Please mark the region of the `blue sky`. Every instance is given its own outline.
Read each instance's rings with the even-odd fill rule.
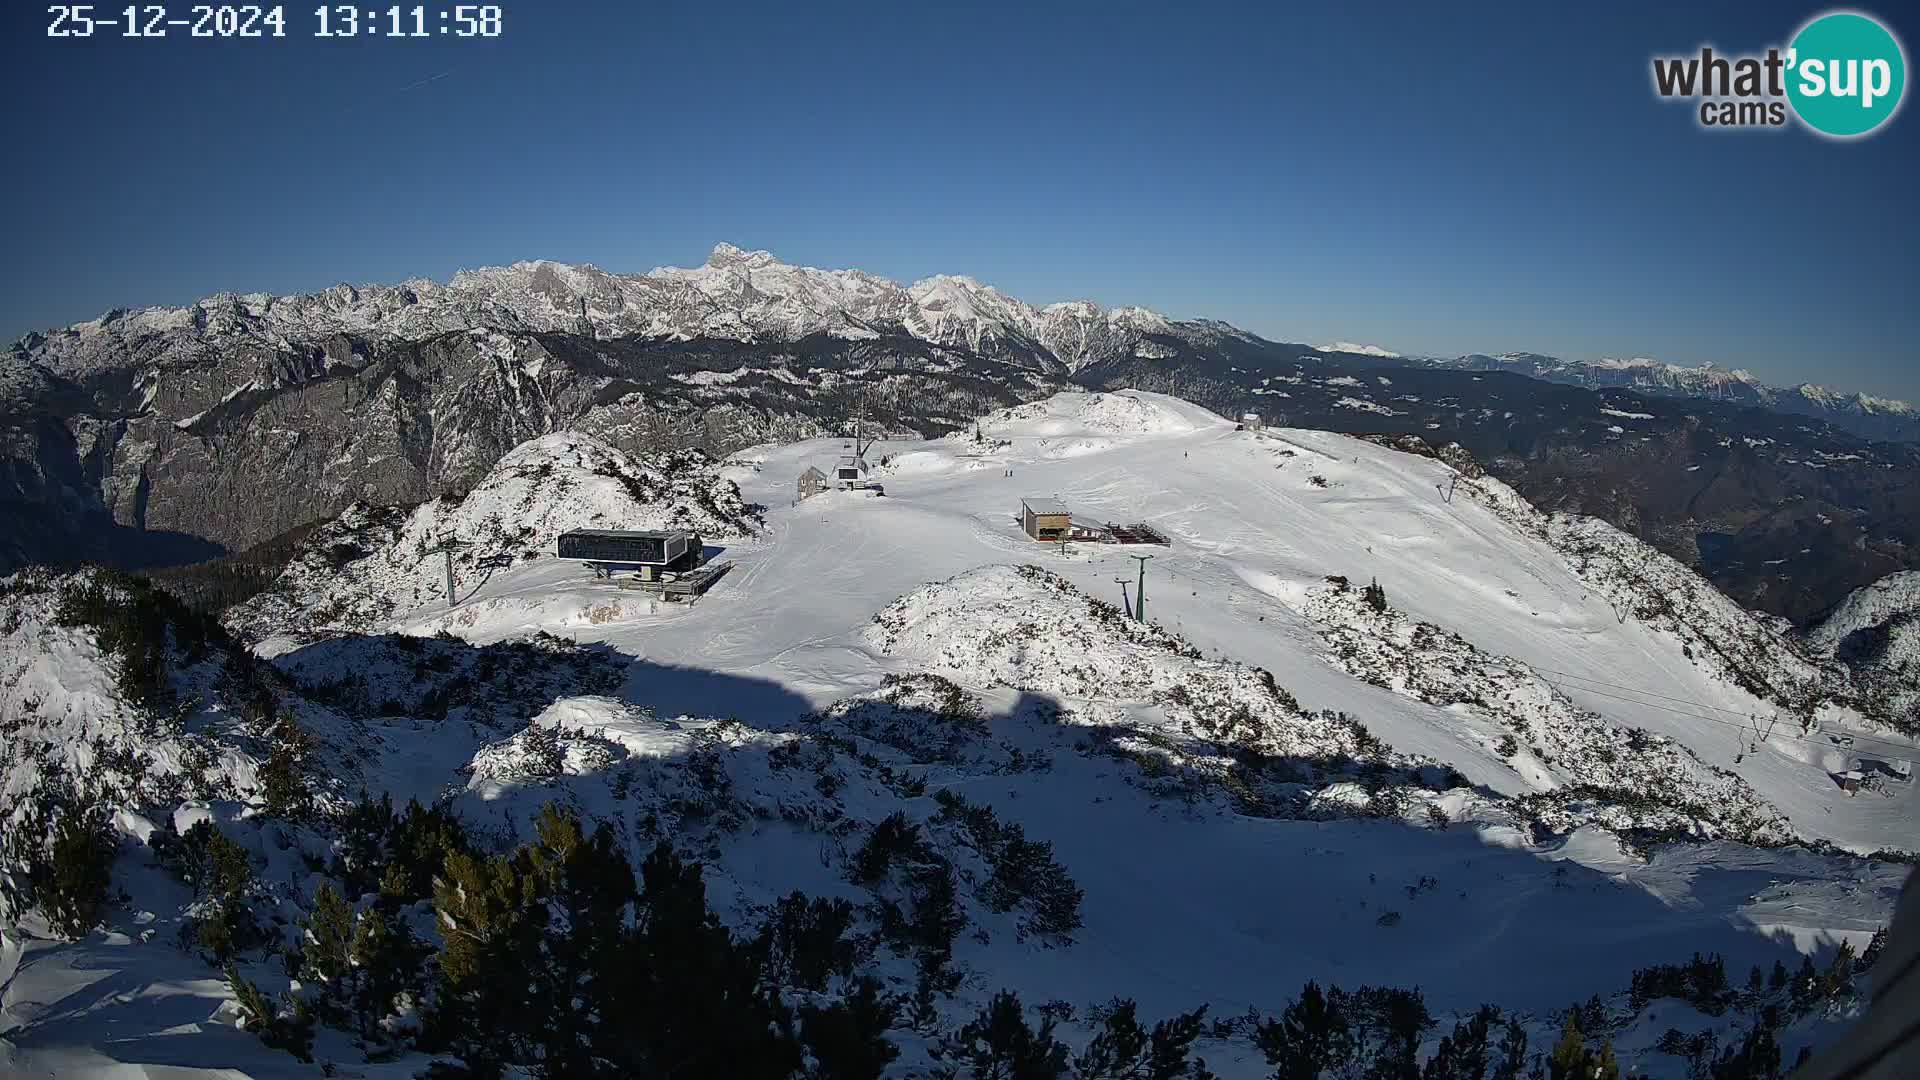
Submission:
[[[1627,354],[1746,367],[1775,382],[1807,381],[1920,399],[1919,205],[1912,193],[1920,152],[1912,107],[1874,138],[1842,144],[1790,132],[1711,134],[1650,90],[1651,55],[1780,45],[1820,6],[1749,3],[1470,6],[1357,4],[1321,11],[1199,4],[935,5],[508,2],[499,41],[312,40],[313,7],[290,5],[286,41],[48,41],[41,5],[8,5],[4,130],[10,191],[0,336],[90,317],[110,307],[181,303],[218,291],[297,291],[543,257],[630,271],[697,262],[721,239],[815,266],[855,266],[900,279],[965,272],[1034,302],[1082,297],[1228,320],[1279,340],[1376,342],[1405,351],[1535,350],[1582,358]]]

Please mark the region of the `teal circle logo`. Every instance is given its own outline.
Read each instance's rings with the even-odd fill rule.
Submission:
[[[1819,16],[1801,29],[1791,43],[1788,54],[1787,96],[1797,116],[1813,130],[1829,136],[1845,139],[1866,134],[1881,126],[1897,111],[1903,96],[1905,80],[1905,56],[1900,44],[1888,29],[1871,17],[1853,12],[1837,12]]]

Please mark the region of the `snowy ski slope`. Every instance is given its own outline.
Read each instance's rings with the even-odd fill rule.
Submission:
[[[1031,1003],[1134,997],[1149,1017],[1207,1004],[1215,1017],[1278,1009],[1307,980],[1418,986],[1441,1015],[1487,1001],[1534,1015],[1623,989],[1634,968],[1718,951],[1733,973],[1865,941],[1887,918],[1907,867],[1794,848],[1762,849],[1726,841],[1661,846],[1643,859],[1594,828],[1540,842],[1493,810],[1496,800],[1574,781],[1565,762],[1502,755],[1485,708],[1427,704],[1400,682],[1368,683],[1332,657],[1328,575],[1381,583],[1393,611],[1457,634],[1487,657],[1527,665],[1514,699],[1552,700],[1551,684],[1606,723],[1641,727],[1731,771],[1804,837],[1860,851],[1920,846],[1920,809],[1910,789],[1848,798],[1828,778],[1828,732],[1850,718],[1829,708],[1815,736],[1783,720],[1762,743],[1743,718],[1780,711],[1730,682],[1680,635],[1620,611],[1496,485],[1449,487],[1448,465],[1338,435],[1296,430],[1245,431],[1177,398],[1129,393],[1063,395],[985,418],[975,432],[872,449],[887,496],[835,491],[793,506],[794,478],[841,452],[837,439],[739,453],[723,470],[767,513],[760,531],[709,543],[737,567],[694,607],[659,603],[549,556],[492,569],[451,612],[434,600],[374,628],[488,644],[544,631],[636,658],[621,683],[556,698],[538,717],[570,742],[559,777],[529,781],[518,714],[436,726],[405,716],[367,719],[361,781],[401,798],[449,796],[463,817],[511,832],[544,800],[563,797],[591,815],[670,814],[688,748],[712,738],[743,827],[678,818],[679,840],[709,860],[709,892],[720,910],[745,919],[788,890],[863,900],[844,875],[845,835],[808,824],[842,818],[869,826],[904,803],[855,770],[829,796],[808,769],[769,769],[770,749],[790,740],[801,714],[885,691],[886,678],[935,671],[978,697],[989,727],[923,775],[1046,841],[1086,896],[1071,942],[1034,937],[974,904],[955,958],[968,974],[942,1013],[958,1023],[1007,986]],[[1116,606],[1146,553],[1148,618],[1198,648],[1185,667],[1258,665],[1305,710],[1347,712],[1397,750],[1455,765],[1471,785],[1432,796],[1449,829],[1378,819],[1293,820],[1235,815],[1215,801],[1165,798],[1125,759],[1085,751],[1090,725],[1107,716],[1177,739],[1170,713],[1112,675],[1130,656],[1109,626],[1088,632],[1084,670],[1060,650],[1020,649],[996,635],[1026,615],[1057,620],[1085,608],[994,567],[1036,564]],[[203,1076],[314,1075],[235,1028],[225,984],[187,953],[144,939],[176,922],[181,886],[152,867],[127,872],[137,914],[75,944],[15,935],[0,943],[0,1075]],[[361,645],[296,641],[286,604],[252,605],[241,628],[301,677],[353,666],[385,692],[410,680],[407,666],[377,670]],[[1171,548],[1036,545],[1018,529],[1020,497],[1059,497],[1087,520],[1150,523],[1173,539]],[[1622,1058],[1670,1075],[1675,1060],[1649,1051],[1669,1019],[1726,1028],[1737,1020],[1669,1015],[1616,1036]],[[387,587],[410,604],[416,585],[376,553],[339,571],[352,596]],[[275,847],[272,824],[253,832],[265,873],[296,899],[310,892],[296,852]],[[1222,1077],[1262,1077],[1270,1071],[1246,1039],[1207,1039],[1199,1050]],[[422,1059],[360,1065],[341,1035],[324,1033],[317,1051],[353,1076],[410,1077]],[[1742,615],[1708,601],[1679,615],[1711,628]],[[614,795],[597,754],[614,756],[640,782]],[[1814,669],[1785,646],[1773,661],[1788,682]],[[533,488],[521,513],[562,521]],[[1834,1037],[1824,1020],[1794,1033],[1804,1043]],[[1070,724],[1045,721],[1049,697],[1078,716]],[[926,1061],[909,1034],[901,1065]],[[898,763],[884,739],[862,747]],[[243,807],[215,807],[238,827]],[[926,821],[930,797],[906,808]],[[912,983],[903,960],[886,975]]]
[[[793,507],[793,481],[808,464],[830,462],[842,443],[825,439],[737,455],[733,473],[747,499],[770,506],[766,538],[726,547],[737,570],[693,609],[648,602],[562,562],[501,574],[453,613],[427,608],[395,625],[420,633],[444,629],[480,642],[545,628],[690,671],[628,690],[665,714],[712,711],[699,671],[754,677],[817,705],[876,684],[894,665],[867,646],[858,632],[882,606],[919,586],[988,564],[1036,562],[1094,594],[1120,603],[1118,576],[1135,577],[1134,553],[1154,553],[1147,577],[1148,617],[1206,650],[1266,668],[1306,706],[1353,712],[1396,748],[1452,762],[1474,782],[1508,793],[1528,786],[1450,711],[1358,681],[1325,662],[1323,639],[1301,611],[1329,574],[1380,582],[1394,608],[1458,633],[1486,653],[1520,659],[1607,720],[1671,737],[1710,763],[1731,768],[1782,811],[1803,835],[1863,851],[1913,845],[1920,832],[1920,806],[1908,788],[1892,796],[1845,798],[1826,771],[1840,762],[1830,743],[1783,719],[1761,745],[1747,718],[1782,712],[1696,663],[1673,635],[1619,614],[1558,552],[1463,493],[1444,499],[1449,466],[1335,434],[1300,430],[1236,431],[1233,424],[1177,398],[1133,392],[1103,395],[1064,394],[986,419],[977,445],[969,432],[925,443],[880,444],[868,456],[892,460],[877,472],[888,496],[833,492]],[[1170,550],[1073,544],[1069,553],[1028,540],[1017,524],[1020,497],[1057,495],[1090,520],[1151,523],[1175,540]]]

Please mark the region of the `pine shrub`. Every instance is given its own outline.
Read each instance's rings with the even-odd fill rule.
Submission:
[[[50,849],[30,865],[33,894],[53,930],[68,938],[80,938],[101,923],[111,884],[112,865],[117,851],[117,835],[111,825],[108,807],[95,799],[76,798],[65,800],[55,809]]]
[[[251,982],[243,977],[230,962],[225,968],[228,984],[235,996],[242,1018],[242,1027],[260,1038],[265,1045],[287,1051],[303,1062],[311,1062],[315,1023],[314,1016],[304,1000],[293,994],[283,995],[283,1004],[276,1005]]]
[[[1104,1009],[1100,1026],[1081,1053],[1073,1058],[1072,1069],[1075,1080],[1210,1080],[1213,1076],[1202,1061],[1191,1059],[1192,1045],[1204,1029],[1204,1008],[1156,1023],[1150,1031],[1139,1022],[1134,1001],[1117,998]]]
[[[987,1008],[960,1030],[943,1048],[947,1057],[960,1063],[974,1080],[1056,1080],[1067,1073],[1069,1048],[1053,1037],[1055,1021],[1043,1016],[1038,1027],[1028,1027],[1018,995],[1004,990],[993,998]]]

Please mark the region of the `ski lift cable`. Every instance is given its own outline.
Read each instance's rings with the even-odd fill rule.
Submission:
[[[1781,717],[1781,710],[1775,708],[1764,718],[1765,726],[1762,730],[1762,716],[1752,712],[1743,712],[1586,676],[1540,668],[1532,668],[1543,677],[1553,675],[1671,702],[1693,706],[1743,718],[1745,722],[1732,722],[1704,716],[1700,718],[1752,729],[1761,739],[1768,738]],[[1916,751],[1920,747],[1894,739],[1863,732],[1849,732],[1847,736],[1869,742],[1891,751]],[[1657,703],[1620,697],[1616,699],[1686,715],[1698,715],[1682,710],[1671,709]],[[1618,697],[1588,686],[1561,687],[1602,696]],[[1794,736],[1780,736],[1817,744],[1826,740]],[[1553,679],[1547,678],[1548,682],[1560,685]]]
[[[1751,712],[1725,708],[1627,685],[1615,683],[1597,678],[1528,665],[1532,670],[1547,675],[1553,675],[1581,682],[1588,682],[1596,685],[1643,695],[1663,700],[1742,717],[1749,717]]]
[[[1588,687],[1565,685],[1543,676],[1543,680],[1559,689],[1577,691],[1688,717],[1705,720],[1744,730],[1749,726],[1743,721],[1728,720],[1724,718],[1677,708],[1671,706],[1610,693]]]
[[[1724,725],[1744,731],[1749,729],[1749,724],[1669,707],[1655,703],[1610,694],[1587,687],[1563,686],[1551,679],[1545,679],[1549,684],[1563,690],[1575,690],[1667,712],[1678,715]],[[1866,740],[1894,752],[1906,751],[1910,752],[1916,748],[1904,744],[1883,740],[1869,734],[1846,732],[1856,740]],[[1814,737],[1786,734],[1771,737],[1821,746],[1832,747],[1829,741]]]

